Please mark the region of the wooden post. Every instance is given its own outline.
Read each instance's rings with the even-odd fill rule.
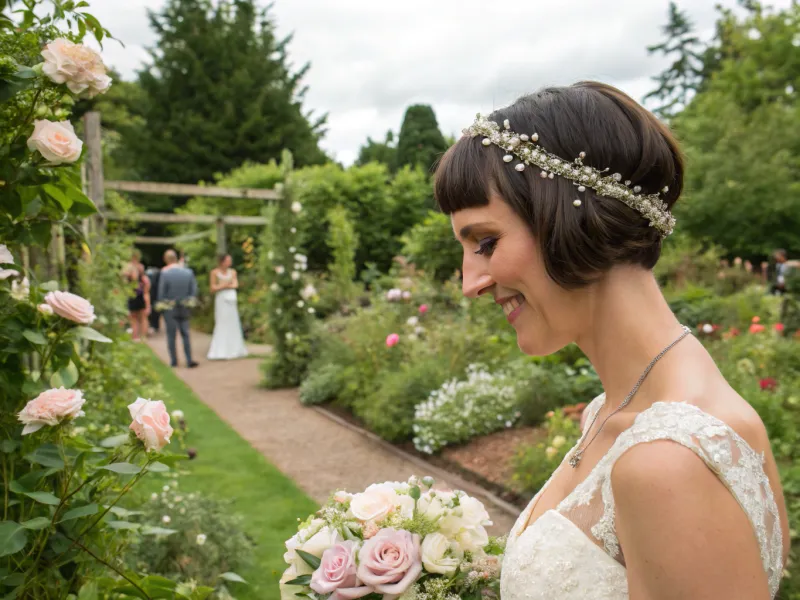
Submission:
[[[220,217],[216,222],[217,244],[217,255],[221,256],[227,253],[227,244],[225,227],[225,223],[224,219]]]
[[[85,113],[84,119],[85,141],[87,148],[86,168],[87,178],[87,195],[94,203],[98,211],[95,221],[96,225],[96,232],[103,228],[103,214],[105,210],[104,193],[103,159],[101,129],[101,114],[95,110]]]

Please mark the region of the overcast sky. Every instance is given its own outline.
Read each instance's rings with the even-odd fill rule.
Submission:
[[[660,30],[667,18],[668,0],[403,0],[276,0],[273,11],[279,35],[295,34],[288,54],[295,65],[312,62],[305,81],[309,88],[304,105],[318,114],[328,112],[328,132],[321,145],[339,161],[350,165],[368,136],[381,141],[388,128],[398,133],[405,107],[413,103],[433,104],[443,134],[455,134],[470,123],[476,112],[486,112],[514,101],[518,96],[546,85],[568,84],[581,79],[597,79],[616,85],[639,100],[654,87],[650,79],[663,68],[665,60],[649,56],[645,47],[661,40]],[[125,79],[132,79],[148,57],[146,49],[155,42],[147,18],[147,10],[158,10],[166,0],[91,0],[92,12],[126,47],[110,40],[103,51],[105,62],[121,71]],[[715,0],[678,0],[679,7],[687,9],[702,35],[710,36],[716,19]],[[789,7],[791,0],[773,0],[772,5]],[[724,6],[735,6],[735,0],[720,0]]]

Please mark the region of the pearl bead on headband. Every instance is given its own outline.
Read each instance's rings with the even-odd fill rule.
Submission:
[[[538,134],[519,134],[511,131],[509,120],[504,121],[502,131],[499,124],[478,114],[474,123],[463,131],[464,136],[472,137],[483,136],[482,145],[487,146],[494,144],[507,152],[503,157],[504,163],[512,163],[516,158],[519,162],[514,167],[516,171],[522,172],[529,166],[534,165],[541,169],[540,176],[545,179],[553,179],[556,174],[573,181],[579,192],[584,192],[587,187],[594,189],[599,195],[621,201],[644,216],[660,233],[663,238],[672,233],[675,223],[675,219],[670,212],[666,203],[659,194],[641,194],[641,186],[630,187],[631,181],[622,182],[622,175],[618,173],[604,175],[609,169],[601,171],[583,164],[587,153],[583,152],[571,163],[548,152],[538,145]],[[577,198],[572,204],[577,208],[581,207],[582,201]],[[665,187],[660,192],[667,193],[669,189]]]

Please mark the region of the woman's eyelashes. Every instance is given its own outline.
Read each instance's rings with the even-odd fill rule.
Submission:
[[[486,237],[478,242],[479,248],[475,252],[475,254],[483,255],[487,256],[491,256],[494,250],[497,243],[498,239],[497,237]]]

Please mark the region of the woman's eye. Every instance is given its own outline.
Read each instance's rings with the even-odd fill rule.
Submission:
[[[475,254],[491,256],[495,248],[497,242],[497,238],[491,237],[493,238],[486,238],[480,241],[479,242],[479,248],[475,252]]]

